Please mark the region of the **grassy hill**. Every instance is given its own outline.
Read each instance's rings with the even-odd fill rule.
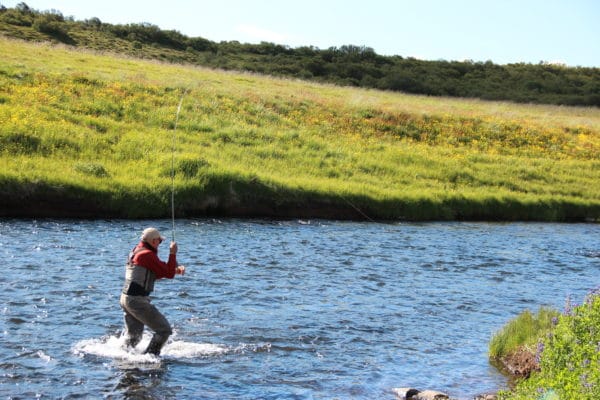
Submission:
[[[0,7],[0,35],[32,41],[48,41],[91,50],[116,52],[133,57],[180,63],[185,63],[228,70],[247,71],[268,75],[302,79],[317,82],[418,94],[544,104],[592,106],[600,106],[600,68],[569,67],[541,61],[537,64],[519,63],[496,66],[493,62],[453,61],[425,61],[399,55],[383,56],[376,53],[374,49],[365,46],[345,45],[321,50],[312,46],[292,47],[272,43],[244,44],[234,41],[215,42],[199,37],[188,37],[175,30],[164,30],[150,23],[109,24],[94,18],[78,21],[71,17],[64,17],[59,10],[37,11],[23,3],[19,3],[15,8]]]
[[[171,171],[174,163],[177,216],[250,216],[428,220],[599,220],[600,214],[600,109],[529,105],[421,96],[334,86],[164,63],[0,38],[0,169],[0,215],[5,216],[141,217],[170,217]],[[183,96],[183,101],[175,131],[176,111]]]

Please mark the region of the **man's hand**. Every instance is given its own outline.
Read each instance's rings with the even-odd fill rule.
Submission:
[[[182,265],[181,265],[176,268],[176,274],[183,275],[185,274],[186,267]]]
[[[176,254],[178,250],[178,247],[176,242],[171,242],[170,245],[169,250],[170,248],[170,254]]]

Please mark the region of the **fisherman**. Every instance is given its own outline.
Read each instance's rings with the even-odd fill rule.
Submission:
[[[149,227],[142,232],[141,240],[130,253],[126,267],[125,282],[120,299],[120,304],[124,311],[124,317],[126,329],[126,345],[133,348],[139,343],[142,337],[144,325],[153,330],[154,334],[145,352],[158,356],[163,346],[172,332],[169,322],[151,302],[150,295],[154,288],[155,279],[167,278],[172,279],[177,274],[183,275],[186,267],[177,265],[176,255],[178,248],[176,242],[171,242],[169,257],[166,263],[160,260],[158,256],[158,247],[165,239],[156,228]]]

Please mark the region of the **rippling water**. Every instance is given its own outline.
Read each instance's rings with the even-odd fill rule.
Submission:
[[[0,225],[0,254],[5,262],[0,277],[0,396],[7,398],[260,399],[395,399],[390,388],[404,386],[442,390],[457,398],[466,398],[505,386],[506,379],[487,363],[487,344],[492,334],[525,308],[535,310],[543,304],[562,309],[567,296],[579,303],[588,291],[600,285],[600,226],[591,224],[503,224],[471,223],[385,224],[324,221],[248,221],[178,220],[176,238],[180,249],[179,260],[189,268],[186,276],[157,282],[154,302],[172,323],[175,333],[160,359],[121,350],[122,315],[118,302],[125,258],[143,228],[152,224],[170,236],[170,221],[45,221],[1,220]]]

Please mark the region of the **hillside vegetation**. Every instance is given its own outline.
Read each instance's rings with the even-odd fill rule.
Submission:
[[[598,109],[529,105],[429,97],[334,86],[134,59],[0,38],[0,213],[5,216],[153,217],[170,216],[171,170],[174,163],[177,216],[221,215],[374,219],[453,220],[461,219],[562,221],[600,218],[600,113]],[[183,95],[183,101],[176,130],[176,109]]]
[[[10,37],[34,41],[50,41],[93,50],[117,52],[134,57],[181,63],[186,63],[222,69],[254,72],[342,85],[438,96],[464,97],[530,103],[591,106],[600,106],[600,68],[569,67],[541,62],[537,65],[522,63],[497,65],[492,62],[426,61],[398,56],[381,56],[367,46],[346,45],[322,50],[311,46],[295,48],[265,42],[258,44],[242,44],[236,41],[216,43],[201,37],[190,38],[174,30],[163,30],[151,23],[109,24],[94,18],[77,22],[71,17],[64,17],[59,10],[33,10],[25,3],[21,3],[11,10],[0,6],[0,33]]]

